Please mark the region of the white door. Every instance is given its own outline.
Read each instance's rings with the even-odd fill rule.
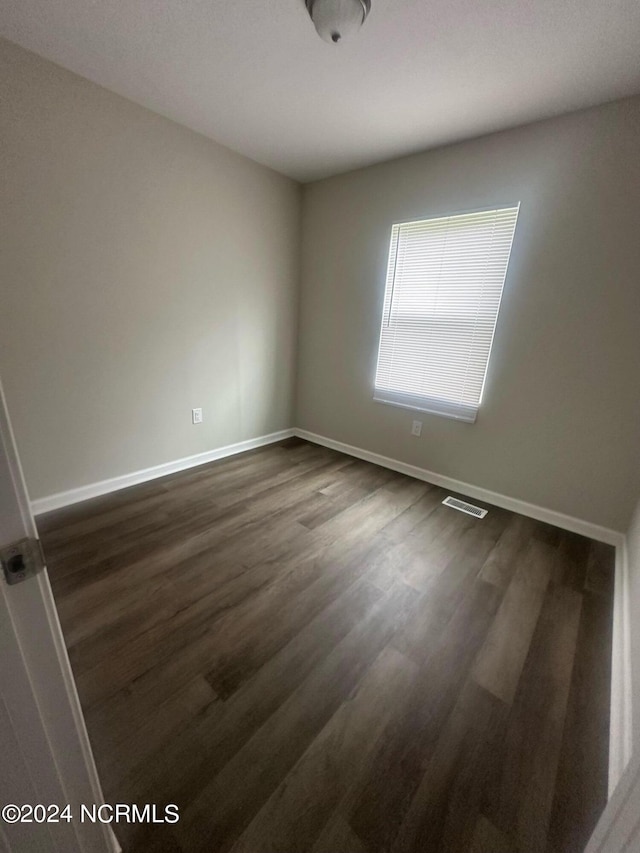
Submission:
[[[0,573],[0,849],[17,853],[56,851],[64,853],[111,853],[119,848],[109,825],[80,822],[80,805],[101,804],[103,799],[46,572],[43,568],[39,573],[15,585],[8,585]],[[36,538],[37,534],[14,442],[2,388],[0,383],[0,549],[25,538]]]

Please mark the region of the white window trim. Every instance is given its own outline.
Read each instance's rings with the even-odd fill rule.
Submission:
[[[463,209],[445,213],[435,213],[394,221],[391,227],[382,299],[383,306],[385,301],[388,274],[389,256],[393,240],[393,228],[400,226],[432,219],[441,219],[512,208],[516,209],[514,231],[505,268],[504,281],[488,350],[485,372],[477,406],[469,406],[440,399],[377,388],[375,383],[380,353],[381,336],[385,318],[383,307],[378,338],[378,348],[373,375],[373,401],[400,408],[432,414],[465,423],[475,423],[479,409],[483,400],[496,329],[498,324],[507,280],[521,203],[517,202],[502,202],[476,208]]]
[[[429,398],[374,388],[373,401],[404,409],[408,409],[437,415],[454,420],[469,423],[475,423],[478,409],[474,407],[464,407],[459,404],[452,404],[447,401],[436,398]]]

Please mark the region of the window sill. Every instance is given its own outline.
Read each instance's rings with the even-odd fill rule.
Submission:
[[[403,399],[398,394],[397,396],[385,393],[376,392],[373,398],[374,402],[380,403],[391,406],[404,409],[432,414],[464,423],[475,423],[477,416],[477,410],[471,408],[465,409],[461,407],[449,407],[439,401],[433,401],[407,398]]]

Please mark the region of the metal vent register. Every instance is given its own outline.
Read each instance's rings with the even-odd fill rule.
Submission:
[[[443,504],[465,513],[466,513],[478,518],[484,518],[489,510],[481,508],[458,499],[451,496],[448,496],[443,502]]]

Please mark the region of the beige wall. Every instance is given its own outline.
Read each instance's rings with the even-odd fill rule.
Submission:
[[[303,244],[297,425],[305,429],[595,523],[624,531],[640,486],[637,457],[640,440],[640,97],[364,169],[305,186],[303,209]],[[483,403],[475,426],[372,402],[372,392],[390,227],[397,221],[516,201],[522,204]],[[409,436],[410,422],[418,416],[424,423],[421,439]]]
[[[640,97],[328,179],[305,187],[297,418],[293,411],[299,242],[300,188],[293,182],[6,42],[0,42],[0,163],[4,177],[0,206],[2,255],[0,365],[31,497],[37,498],[294,425],[621,531],[626,527],[640,483],[636,455],[640,434],[640,333],[640,238]],[[395,221],[520,199],[522,207],[483,405],[475,426],[423,414],[422,438],[408,436],[413,412],[373,403],[371,396],[390,225]],[[190,409],[203,406],[205,424],[191,426]]]
[[[0,165],[4,180],[0,197],[1,299],[0,367],[31,498],[37,498],[291,426],[299,247],[300,187],[293,182],[3,40],[0,44]],[[191,426],[191,407],[203,406],[205,419],[201,426]]]

